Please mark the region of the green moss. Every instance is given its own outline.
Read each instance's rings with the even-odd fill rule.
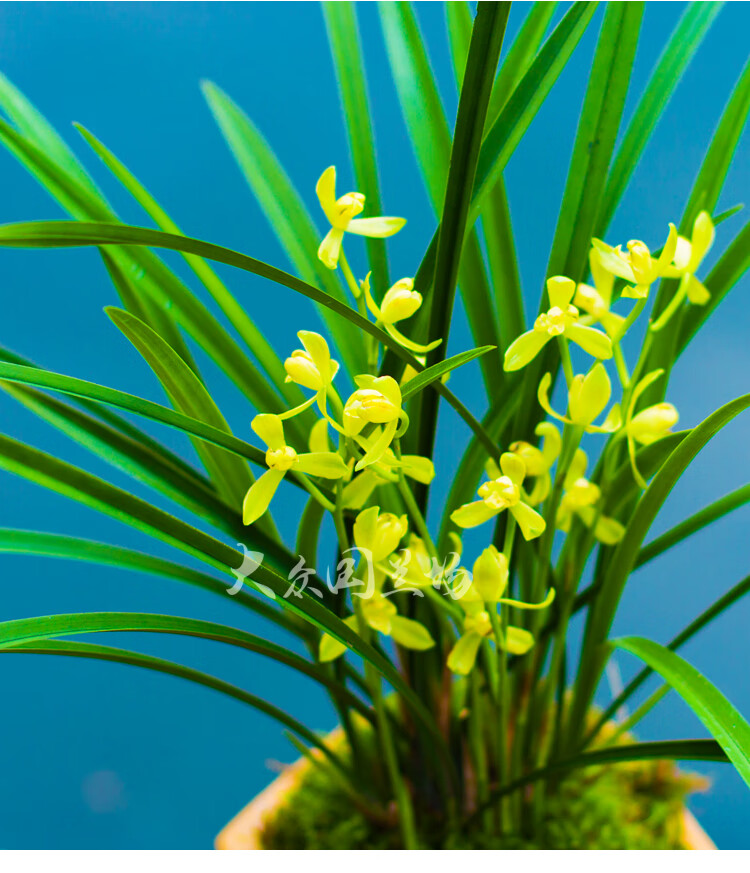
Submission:
[[[687,796],[703,784],[696,777],[682,772],[670,761],[646,761],[641,762],[593,767],[571,773],[550,790],[541,827],[533,841],[518,835],[500,836],[477,828],[449,839],[439,833],[431,838],[422,837],[428,848],[461,849],[682,849],[682,812]],[[297,789],[267,822],[262,837],[264,847],[277,849],[401,849],[399,830],[395,824],[386,827],[373,821],[355,806],[350,798],[322,767],[314,767],[307,770]]]

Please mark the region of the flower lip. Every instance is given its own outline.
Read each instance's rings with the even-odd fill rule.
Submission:
[[[520,500],[520,490],[507,475],[499,478],[483,483],[478,490],[478,496],[490,507],[494,509],[504,509],[518,504]]]
[[[298,462],[298,453],[291,447],[287,445],[280,448],[267,450],[265,458],[267,466],[271,469],[284,472],[292,468]]]

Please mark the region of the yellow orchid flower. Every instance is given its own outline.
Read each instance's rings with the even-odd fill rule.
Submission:
[[[545,374],[540,383],[538,390],[538,400],[543,409],[551,416],[563,422],[583,427],[587,433],[611,433],[621,428],[622,420],[619,404],[614,404],[602,424],[597,426],[592,423],[605,408],[611,397],[611,383],[605,368],[601,363],[597,363],[586,376],[580,374],[575,376],[568,391],[568,417],[561,415],[552,409],[548,396],[552,378],[550,373]]]
[[[664,373],[663,369],[658,369],[648,374],[639,381],[634,390],[627,410],[625,424],[625,432],[628,444],[628,452],[635,480],[643,488],[647,488],[647,483],[639,471],[636,463],[635,444],[649,445],[670,433],[672,427],[679,421],[679,414],[677,410],[671,403],[663,402],[650,406],[635,414],[635,408],[638,400],[645,390]]]
[[[390,637],[401,646],[412,650],[423,651],[433,647],[435,643],[426,627],[419,622],[399,615],[397,608],[383,592],[384,573],[375,567],[374,572],[374,590],[370,596],[362,599],[360,606],[361,614],[367,626],[377,632]],[[325,633],[320,639],[318,657],[322,663],[333,661],[345,653],[346,646],[330,635]],[[343,620],[355,632],[360,633],[359,619],[355,614]]]
[[[550,422],[541,422],[535,429],[535,434],[542,438],[541,449],[525,441],[516,441],[509,446],[509,450],[520,457],[526,466],[526,476],[534,479],[534,484],[528,495],[527,501],[531,506],[535,506],[544,501],[551,490],[552,482],[550,471],[560,453],[562,444],[560,433],[556,427]],[[490,472],[490,477],[494,478]]]
[[[430,484],[435,476],[434,464],[430,459],[422,456],[405,454],[398,460],[392,450],[387,448],[378,462],[369,466],[357,475],[344,487],[342,496],[344,508],[358,509],[363,506],[376,487],[385,483],[397,481],[397,477],[392,471],[397,468],[407,477],[424,484]],[[376,426],[367,438],[360,438],[361,444],[368,446],[375,444],[382,434],[382,428]]]
[[[343,433],[355,439],[365,450],[365,456],[354,465],[356,472],[381,460],[392,441],[408,424],[408,419],[401,406],[402,398],[398,383],[390,376],[377,377],[367,374],[354,377],[358,387],[348,399],[344,407],[343,418]],[[369,441],[359,434],[367,424],[379,424],[385,426],[374,441]]]
[[[408,529],[408,521],[406,515],[399,517],[392,513],[380,513],[379,506],[373,506],[362,511],[358,514],[353,527],[354,541],[358,548],[364,553],[369,553],[374,564],[377,564],[389,557],[397,548]]]
[[[403,278],[397,281],[386,293],[380,306],[376,304],[371,294],[370,285],[370,272],[365,279],[361,284],[361,288],[364,293],[367,307],[376,319],[376,323],[384,328],[389,335],[401,345],[416,354],[426,354],[441,344],[442,340],[437,340],[426,345],[419,344],[407,338],[395,327],[395,323],[410,317],[418,310],[422,303],[422,295],[414,289],[413,278]]]
[[[672,264],[678,241],[677,228],[670,222],[668,238],[658,259],[653,257],[648,247],[641,240],[632,240],[627,243],[627,253],[623,252],[621,246],[613,247],[596,238],[592,240],[593,246],[597,249],[602,266],[614,275],[633,284],[623,290],[621,297],[642,299],[648,296],[651,284],[657,279],[663,277],[675,277],[679,274]]]
[[[578,449],[568,470],[564,482],[564,492],[556,517],[556,527],[566,532],[570,530],[570,524],[575,513],[587,527],[593,528],[596,539],[607,545],[613,545],[620,541],[624,533],[624,528],[617,520],[601,515],[597,515],[596,506],[602,496],[598,486],[585,478],[588,461],[585,451]]]
[[[696,278],[695,274],[714,241],[715,233],[714,227],[710,214],[704,210],[699,213],[694,222],[691,239],[678,235],[676,250],[674,256],[674,265],[681,275],[687,297],[692,304],[703,305],[710,299],[710,293],[700,281]]]
[[[525,539],[529,540],[538,537],[544,532],[546,525],[544,519],[522,499],[522,484],[526,474],[526,467],[522,459],[513,453],[505,453],[499,458],[502,475],[484,483],[479,488],[477,494],[481,499],[461,506],[451,514],[451,520],[462,529],[478,526],[506,509],[510,511],[517,522]]]
[[[581,347],[586,352],[596,358],[607,359],[613,357],[611,339],[605,334],[592,327],[579,323],[579,310],[571,304],[577,287],[571,279],[561,276],[555,276],[547,280],[547,290],[551,308],[537,318],[533,329],[522,334],[506,350],[504,361],[504,370],[513,371],[520,369],[529,363],[553,337],[564,336]]]
[[[336,180],[336,168],[330,165],[321,175],[316,186],[316,192],[322,209],[331,225],[331,229],[323,240],[318,250],[318,258],[330,269],[337,268],[344,233],[348,232],[367,237],[383,238],[391,236],[400,230],[406,223],[406,219],[393,217],[355,218],[364,210],[365,196],[357,192],[350,192],[337,199],[335,194]]]
[[[544,609],[553,602],[555,595],[554,589],[550,589],[544,601],[537,604],[530,604],[501,597],[508,583],[508,569],[506,557],[491,546],[479,556],[474,565],[472,583],[464,589],[464,594],[458,601],[465,614],[462,635],[455,644],[448,656],[447,665],[450,671],[459,675],[468,675],[474,666],[480,645],[485,638],[495,639],[492,628],[492,621],[487,606],[496,609],[498,604],[505,604],[527,610]],[[510,654],[525,655],[533,646],[535,642],[533,635],[523,628],[508,626],[500,646]]]
[[[592,276],[593,286],[581,282],[577,287],[573,302],[576,307],[585,311],[588,315],[581,318],[581,324],[600,322],[610,339],[617,340],[625,320],[621,315],[611,312],[612,296],[614,285],[614,275],[603,266],[599,250],[592,246],[589,255],[590,270]]]
[[[281,418],[286,419],[298,414],[305,410],[317,400],[319,408],[326,417],[326,393],[338,371],[340,365],[331,358],[329,348],[325,339],[318,333],[303,330],[296,333],[304,348],[295,350],[283,363],[286,374],[285,380],[316,391],[315,395],[307,401],[283,414]]]
[[[262,414],[255,416],[251,424],[252,429],[268,446],[265,460],[269,468],[249,489],[243,501],[243,521],[245,525],[252,524],[265,513],[283,477],[289,470],[329,479],[341,479],[348,475],[349,471],[340,454],[331,452],[315,452],[299,454],[285,442],[282,420],[280,416],[269,414]]]
[[[396,590],[406,588],[428,588],[432,586],[439,588],[460,561],[460,552],[453,552],[450,559],[446,559],[442,564],[431,557],[423,540],[412,532],[409,537],[406,548],[399,551],[399,560],[393,559],[388,567],[383,568],[392,581]]]

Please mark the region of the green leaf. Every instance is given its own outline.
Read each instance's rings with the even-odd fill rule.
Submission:
[[[0,434],[0,467],[95,509],[185,552],[228,575],[243,563],[243,555],[222,542],[136,497],[76,467]],[[381,654],[345,625],[340,619],[304,590],[301,598],[285,598],[290,583],[264,563],[246,581],[249,586],[276,600],[281,606],[335,637],[374,666],[385,680],[403,697],[404,701],[437,740],[448,760],[447,749],[430,713],[386,657]],[[248,545],[272,555],[277,546],[273,541],[264,542],[259,532],[250,527],[247,534]]]
[[[745,782],[750,786],[750,725],[720,691],[684,659],[655,642],[637,637],[630,637],[613,641],[616,647],[629,652],[644,661],[661,675],[677,692],[699,718],[707,729],[720,745]]]
[[[480,348],[472,349],[458,354],[429,367],[407,381],[403,386],[401,391],[403,400],[408,399],[445,375],[455,369],[486,354],[495,348],[494,346],[485,346]]]
[[[285,371],[278,356],[262,332],[204,259],[185,253],[184,258],[196,276],[210,293],[279,391],[292,407],[302,402],[301,393],[285,383]],[[132,173],[92,134],[81,125],[75,124],[76,128],[107,167],[162,230],[170,233],[181,234],[181,230],[156,200]]]
[[[365,193],[369,210],[375,215],[383,215],[375,147],[375,142],[365,68],[355,6],[349,3],[333,2],[324,2],[322,6],[339,89],[357,190]],[[389,288],[390,284],[386,244],[384,239],[364,238],[368,256],[376,287]]]
[[[676,651],[686,643],[705,627],[750,591],[750,576],[748,576],[724,594],[668,643],[667,650]],[[602,714],[600,718],[587,736],[586,743],[589,743],[599,730],[640,687],[653,672],[653,667],[647,666],[640,671],[625,687],[617,696]],[[658,690],[652,697],[661,696],[662,691]]]
[[[90,540],[48,533],[5,528],[0,528],[0,552],[81,561],[151,574],[186,583],[226,598],[234,583],[229,581],[225,582],[202,572],[175,562],[156,557],[137,551]],[[269,600],[251,595],[244,587],[232,595],[233,601],[294,634],[309,640],[315,638],[311,626],[298,620],[273,606]]]
[[[368,719],[372,717],[369,708],[332,677],[328,671],[285,648],[242,630],[213,622],[176,616],[143,613],[105,612],[93,612],[44,616],[0,622],[0,650],[21,642],[31,642],[70,635],[106,632],[140,632],[182,635],[211,640],[242,648],[288,666],[321,684],[340,700]]]
[[[211,82],[203,82],[201,87],[210,109],[222,133],[246,180],[295,270],[307,284],[318,284],[329,298],[333,298],[338,304],[345,305],[345,295],[336,274],[325,267],[317,258],[317,250],[323,234],[319,234],[300,197],[268,144],[250,120],[224,92]],[[364,350],[326,309],[318,306],[319,311],[350,373],[360,373],[366,370]]]
[[[462,824],[467,826],[499,800],[515,792],[520,788],[564,771],[583,769],[587,767],[647,760],[680,760],[709,761],[726,763],[728,759],[721,746],[713,740],[694,739],[650,742],[616,745],[594,750],[554,763],[547,767],[536,770],[512,781],[500,789],[493,790],[490,795]]]
[[[444,4],[453,66],[458,88],[460,92],[467,60],[473,22],[473,15],[470,4],[461,0]]]
[[[490,95],[510,9],[507,3],[479,5],[473,29],[469,52],[459,103],[444,204],[437,246],[433,290],[426,306],[429,317],[429,336],[443,338],[442,345],[428,354],[427,361],[432,366],[444,359],[449,337],[460,259],[467,228],[470,203]],[[418,454],[430,457],[434,440],[439,398],[432,393],[425,396],[419,419]]]
[[[626,582],[635,565],[640,547],[665,500],[680,477],[703,447],[725,426],[735,417],[750,406],[750,393],[727,403],[690,431],[672,452],[653,478],[634,511],[621,541],[613,552],[586,627],[580,668],[570,723],[583,725],[582,716],[587,710],[603,668],[602,649],[609,631]]]
[[[107,307],[105,311],[114,323],[135,347],[160,381],[176,410],[225,432],[231,433],[229,425],[204,386],[191,369],[170,346],[147,325],[135,316],[123,310]],[[225,452],[199,440],[194,440],[194,445],[218,491],[230,506],[240,509],[245,495],[253,480],[244,461],[233,454]]]
[[[249,705],[277,721],[319,749],[339,768],[345,769],[343,764],[318,736],[298,721],[279,708],[252,694],[213,676],[167,660],[119,648],[58,640],[48,640],[29,643],[24,643],[8,648],[0,648],[1,654],[48,654],[87,658],[131,665],[174,676],[215,690]]]
[[[440,215],[444,205],[446,185],[451,158],[451,137],[442,102],[412,4],[405,2],[380,2],[378,6],[390,64],[401,107],[420,171],[435,214]],[[499,345],[497,318],[485,269],[478,233],[470,230],[467,234],[459,267],[458,282],[475,345]],[[482,373],[486,389],[490,393],[502,378],[502,361],[498,351],[482,360]],[[424,334],[431,295],[424,306],[425,320],[418,319],[418,334]],[[422,335],[423,340],[437,339],[439,335]]]
[[[218,497],[215,490],[208,481],[194,474],[190,475],[149,447],[70,405],[30,388],[10,385],[6,382],[0,387],[27,408],[86,448],[140,481],[158,490],[191,511],[230,533],[236,533],[241,527],[238,512]]]
[[[31,223],[0,226],[0,245],[39,248],[115,244],[125,242],[134,245],[147,245],[194,253],[267,278],[298,292],[321,304],[373,336],[419,373],[425,367],[387,334],[352,309],[297,278],[253,258],[216,245],[159,231],[116,224],[77,222],[31,222]],[[439,381],[432,385],[448,402],[487,446],[490,452],[496,451],[493,443],[476,419],[454,394]]]
[[[720,498],[648,543],[640,551],[635,565],[636,569],[658,556],[730,512],[750,502],[750,484],[747,484]]]
[[[691,2],[686,9],[659,58],[647,85],[641,96],[610,169],[596,236],[601,236],[608,226],[651,135],[689,64],[712,23],[722,8],[722,3]]]

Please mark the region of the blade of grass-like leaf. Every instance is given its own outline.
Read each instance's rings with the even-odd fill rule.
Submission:
[[[289,667],[326,687],[331,694],[369,720],[373,718],[368,707],[335,679],[325,668],[283,647],[240,629],[214,622],[177,616],[134,612],[93,612],[51,615],[0,622],[0,649],[7,648],[21,642],[31,642],[78,634],[120,632],[136,632],[181,635],[210,640],[238,647],[263,656]]]
[[[135,316],[123,310],[108,307],[104,310],[118,328],[136,348],[162,384],[174,408],[191,417],[209,424],[218,429],[231,433],[229,425],[202,383],[173,349],[147,325]],[[217,489],[229,505],[239,509],[246,492],[254,480],[244,461],[235,455],[225,452],[199,440],[194,440],[194,445]]]
[[[492,90],[487,116],[487,124],[491,127],[496,120],[519,81],[528,69],[542,42],[545,33],[556,11],[557,2],[535,2],[529,11],[501,65]]]
[[[641,544],[668,495],[680,477],[704,446],[730,421],[750,406],[750,393],[727,403],[690,431],[673,451],[651,481],[628,523],[623,538],[614,550],[599,592],[588,617],[570,724],[580,728],[585,722],[580,718],[588,709],[603,669],[603,649],[626,582],[635,565]]]
[[[666,648],[671,651],[676,651],[707,625],[750,591],[750,575],[734,586],[692,622],[679,634],[671,640]],[[617,711],[638,689],[653,672],[653,667],[647,666],[640,671],[625,687],[605,711],[587,737],[586,744],[595,736],[606,721],[612,717]]]
[[[203,477],[188,463],[134,425],[111,410],[95,402],[78,397],[74,400],[78,406],[113,429],[137,442],[161,457],[168,464],[181,470],[185,477],[205,487],[211,488],[210,483]],[[43,370],[29,360],[5,348],[0,345],[0,361],[32,368]]]
[[[672,760],[709,761],[727,763],[729,759],[719,743],[713,740],[694,739],[637,743],[611,746],[586,752],[535,771],[511,782],[502,788],[493,790],[487,800],[481,803],[475,811],[462,823],[467,826],[499,800],[525,786],[565,771],[583,769],[587,767],[630,762],[634,761],[663,759]]]
[[[146,573],[186,583],[221,596],[226,597],[231,584],[184,565],[129,549],[90,540],[48,533],[16,529],[0,528],[0,552],[87,562]],[[267,599],[250,595],[243,587],[232,596],[235,602],[292,633],[308,640],[316,638],[311,626],[276,608]]]
[[[138,280],[131,282],[133,292],[139,295],[149,322],[197,373],[197,369],[175,324],[173,317],[219,365],[257,408],[277,412],[284,411],[277,394],[271,390],[252,363],[213,316],[154,254],[146,249],[119,247],[111,250],[112,256],[121,267],[123,276],[134,275]],[[0,139],[32,172],[69,213],[80,218],[95,218],[102,221],[113,221],[117,218],[90,191],[78,185],[37,148],[0,118]]]
[[[339,303],[345,303],[346,297],[336,274],[325,267],[317,258],[317,250],[321,239],[304,204],[270,147],[248,117],[224,92],[211,82],[204,82],[201,87],[215,120],[241,171],[274,231],[292,265],[306,283],[319,285],[331,297]],[[366,372],[366,363],[363,347],[324,309],[317,307],[350,373]]]
[[[213,676],[164,659],[114,647],[58,640],[47,640],[30,643],[23,643],[9,648],[0,648],[1,654],[46,654],[88,658],[136,666],[187,680],[222,693],[249,705],[277,721],[323,752],[338,768],[346,769],[335,754],[328,748],[323,741],[300,722],[279,708],[252,694]]]
[[[466,233],[470,202],[490,94],[510,10],[509,3],[480,3],[474,25],[459,103],[444,204],[437,246],[433,291],[426,306],[429,316],[429,336],[443,338],[443,344],[428,354],[427,360],[430,367],[444,359],[449,337],[460,258]],[[437,420],[438,398],[433,392],[425,396],[420,413],[418,443],[420,454],[431,458]]]
[[[706,527],[730,512],[750,502],[750,484],[739,488],[717,500],[645,545],[640,551],[634,569],[638,568],[689,537],[694,533]]]
[[[707,729],[720,745],[745,782],[750,786],[750,725],[723,694],[710,682],[684,659],[657,643],[642,638],[631,637],[615,640],[613,644],[619,649],[629,652],[644,661],[664,678],[677,692],[699,718]]]
[[[195,274],[212,296],[258,361],[277,389],[291,406],[301,403],[303,398],[296,388],[285,383],[285,370],[276,353],[261,331],[237,301],[208,263],[202,258],[185,253],[184,258]],[[117,158],[112,152],[82,125],[74,124],[76,128],[107,167],[162,230],[170,233],[181,234],[181,230],[156,200],[132,173]]]
[[[383,215],[375,147],[375,141],[365,67],[355,4],[325,1],[322,5],[330,47],[334,63],[357,190],[366,193],[368,208],[376,215]],[[383,239],[366,238],[365,242],[375,287],[389,288],[390,284],[386,244]]]
[[[402,386],[402,399],[408,399],[448,373],[457,368],[490,352],[494,347],[490,345],[460,353],[429,367],[410,379]]]
[[[451,158],[451,137],[442,102],[412,4],[381,2],[378,7],[389,60],[402,111],[423,180],[434,212],[439,216],[444,206],[446,186]],[[500,355],[496,316],[484,264],[478,233],[472,230],[466,236],[459,268],[458,282],[475,345],[493,345],[499,350],[482,361],[482,373],[486,389],[490,392],[502,378],[502,360]],[[417,321],[417,334],[423,334],[430,303],[429,299],[424,307],[425,317]]]
[[[117,224],[52,221],[0,226],[0,246],[39,247],[60,247],[114,244],[125,242],[135,245],[147,245],[189,252],[262,276],[298,292],[321,304],[377,339],[408,365],[420,373],[425,367],[385,332],[350,308],[295,277],[248,256],[210,243],[149,229]],[[438,381],[433,384],[434,390],[441,394],[486,445],[489,452],[494,453],[496,447],[476,419],[453,393]]]
[[[6,382],[1,384],[3,389],[27,408],[86,448],[140,481],[158,490],[189,510],[229,533],[235,534],[242,528],[237,510],[218,498],[215,490],[208,481],[185,475],[183,471],[149,448],[79,410],[43,393],[24,386],[12,386]]]
[[[82,470],[15,440],[0,434],[0,467],[95,509],[189,554],[228,575],[243,564],[243,555],[222,542],[136,497]],[[447,748],[432,716],[388,659],[353,631],[338,617],[305,591],[300,591],[301,597],[285,598],[290,583],[269,566],[262,563],[246,581],[247,585],[276,600],[280,605],[331,635],[372,665],[401,696],[405,703],[427,728],[443,751],[446,766],[450,767]],[[262,541],[259,533],[250,526],[246,537],[248,544],[260,551],[272,552],[278,544]]]
[[[0,379],[36,386],[108,404],[169,426],[201,439],[206,442],[228,450],[265,468],[265,456],[264,452],[226,432],[168,408],[144,399],[100,385],[37,368],[0,362]],[[306,488],[305,482],[290,471],[290,481]],[[321,493],[330,498],[327,489],[319,488]]]
[[[604,196],[604,201],[595,236],[602,236],[608,226],[653,131],[679,82],[712,23],[721,10],[723,3],[692,2],[686,9],[659,58],[647,85],[643,92],[612,164]]]
[[[467,60],[473,22],[473,14],[469,3],[462,0],[444,4],[446,16],[447,27],[453,65],[459,91],[462,85]]]

